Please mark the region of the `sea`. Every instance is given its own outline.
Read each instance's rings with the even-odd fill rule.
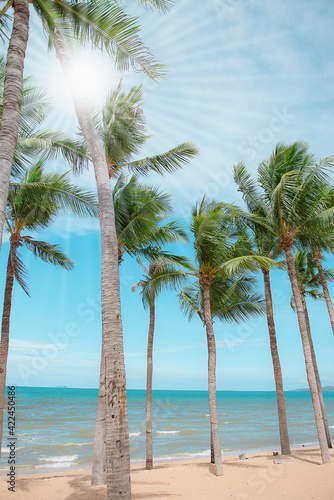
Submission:
[[[92,462],[94,431],[98,391],[93,389],[48,388],[15,387],[15,427],[11,426],[12,420],[5,411],[4,418],[4,430],[0,474],[6,474],[11,451],[10,445],[15,437],[15,463],[17,470],[29,470],[35,472],[90,467]],[[153,394],[153,435],[154,457],[156,461],[183,460],[210,456],[209,411],[208,393],[204,391],[177,391],[155,390]],[[223,455],[280,450],[279,441],[276,396],[274,392],[217,391],[217,404],[221,442]],[[310,393],[306,391],[292,391],[285,394],[291,446],[298,447],[316,445],[317,437]],[[145,461],[145,390],[127,390],[131,462]],[[323,392],[330,428],[334,439],[334,392]]]

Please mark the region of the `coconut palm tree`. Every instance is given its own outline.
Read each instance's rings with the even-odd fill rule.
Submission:
[[[155,305],[157,296],[164,291],[177,289],[187,280],[187,276],[186,272],[176,266],[174,262],[181,263],[187,268],[187,261],[183,258],[177,258],[170,256],[169,258],[165,257],[155,260],[151,260],[147,268],[141,261],[140,264],[145,273],[145,277],[132,288],[133,291],[139,288],[141,293],[144,309],[149,308],[149,325],[147,351],[147,372],[146,395],[146,469],[153,469],[153,447],[152,424],[152,395],[153,373],[153,345],[155,329]]]
[[[106,394],[105,402],[118,401],[111,407],[108,402],[106,409],[107,474],[107,496],[111,498],[131,498],[129,469],[130,465],[129,444],[125,390],[126,386],[122,331],[119,294],[119,278],[117,268],[117,259],[113,207],[108,171],[110,167],[103,157],[102,146],[92,119],[84,104],[73,95],[73,100],[80,127],[85,138],[94,165],[97,184],[100,214],[102,257],[102,308],[103,344],[108,343],[103,348],[105,359],[101,365],[105,365],[106,375],[105,387],[107,392],[111,386],[116,388],[113,394]],[[53,31],[53,42],[57,52],[57,56],[65,72],[71,66],[71,59],[59,31]],[[161,162],[155,161],[155,169],[163,173],[164,169]],[[152,67],[149,72],[150,76],[156,76],[157,65],[153,71]],[[117,458],[119,462],[119,468],[115,468],[112,463]],[[118,381],[114,380],[114,373],[118,373]],[[145,172],[144,165],[140,164],[140,170]],[[107,310],[111,303],[114,310]],[[192,151],[188,156],[187,160],[193,155]],[[172,169],[178,168],[175,162]],[[113,369],[117,364],[117,372]],[[177,158],[178,151],[174,151]]]
[[[127,92],[123,91],[121,81],[116,88],[109,93],[102,111],[100,120],[96,120],[96,128],[104,149],[109,178],[122,176],[124,172],[128,172],[145,175],[152,171],[162,174],[176,170],[187,164],[194,155],[198,154],[198,150],[192,143],[186,142],[167,152],[139,160],[133,160],[132,156],[139,153],[142,146],[150,136],[146,132],[144,115],[141,108],[143,101],[143,90],[141,86],[132,88]],[[117,256],[120,264],[124,252],[138,256],[141,248],[141,257],[149,251],[150,257],[161,256],[160,243],[165,243],[173,240],[176,231],[180,231],[175,222],[165,224],[156,233],[155,228],[163,213],[158,195],[151,190],[146,189],[145,194],[148,204],[137,203],[131,206],[129,202],[134,195],[133,188],[138,191],[134,185],[137,181],[130,181],[124,190],[124,176],[115,183],[113,196],[117,205],[116,210],[115,228],[117,236]],[[105,482],[99,450],[103,448],[102,438],[104,432],[98,429],[94,449],[94,455],[92,479],[92,484],[101,484]],[[105,388],[103,372],[100,376],[99,414],[97,418],[97,426],[104,418],[100,415]],[[158,248],[152,248],[153,238],[155,238]],[[150,241],[149,248],[147,244],[148,233]],[[104,360],[101,364],[101,371],[105,365]],[[125,202],[126,215],[122,208]],[[168,204],[166,198],[162,203]],[[150,224],[152,231],[148,232]],[[135,216],[134,210],[139,211]],[[118,200],[118,193],[122,194]],[[125,223],[128,219],[129,225]]]
[[[282,373],[278,350],[275,324],[274,320],[273,307],[269,270],[262,268],[266,305],[266,314],[273,367],[276,391],[281,451],[282,455],[286,455],[291,453],[287,422],[286,409]],[[257,214],[267,219],[268,213],[268,207],[263,201],[256,185],[248,173],[244,164],[239,162],[234,168],[234,179],[250,213]],[[282,254],[282,250],[277,244],[277,237],[261,226],[254,224],[251,220],[247,220],[247,224],[254,236],[254,250],[261,255],[276,259]]]
[[[313,368],[310,344],[308,338],[307,329],[302,301],[300,296],[297,277],[291,249],[298,238],[308,239],[312,240],[319,232],[328,236],[333,233],[333,208],[328,208],[328,200],[330,189],[329,180],[327,172],[331,165],[330,160],[325,160],[316,166],[314,157],[309,153],[307,145],[301,142],[297,142],[289,146],[279,143],[271,156],[260,164],[258,171],[258,181],[263,193],[262,198],[267,207],[267,218],[254,214],[249,214],[248,218],[266,229],[277,237],[279,244],[285,253],[288,272],[296,308],[300,332],[302,340],[307,375],[315,416],[322,458],[323,463],[330,462],[330,457],[327,445],[316,381]]]
[[[162,249],[162,245],[179,241],[186,241],[186,236],[181,226],[175,221],[165,222],[166,217],[170,214],[172,209],[169,196],[160,192],[155,188],[139,183],[137,177],[133,175],[128,182],[122,174],[116,181],[113,191],[113,195],[115,211],[115,222],[117,234],[118,254],[118,262],[121,266],[125,254],[135,257],[157,259],[163,256],[167,259],[185,263],[182,259],[171,255]],[[94,453],[92,475],[92,484],[104,484],[104,479],[104,429],[103,400],[105,396],[103,368],[104,369],[102,358],[98,406],[94,444]]]
[[[306,301],[306,295],[316,300],[323,299],[323,295],[319,290],[321,286],[321,282],[320,277],[316,270],[317,266],[315,261],[311,253],[304,250],[305,251],[299,251],[294,255],[294,260],[299,288],[301,298],[304,312],[310,346],[313,365],[317,386],[321,408],[322,412],[328,447],[332,448],[330,432],[326,412],[322,390],[321,382],[317,364],[310,326],[309,316]],[[323,269],[326,281],[334,281],[334,271],[330,269]],[[293,299],[292,297],[291,302],[292,309],[295,309]]]
[[[197,278],[202,297],[202,309],[197,308],[197,312],[201,315],[206,329],[208,352],[208,382],[211,436],[213,451],[213,457],[217,475],[223,474],[216,402],[216,348],[212,317],[213,317],[212,303],[220,302],[224,304],[225,299],[222,291],[228,280],[243,270],[254,271],[259,265],[267,268],[273,263],[270,259],[250,253],[247,235],[242,233],[239,227],[235,227],[232,214],[224,206],[214,203],[210,203],[204,198],[194,209],[192,213],[191,231],[194,237],[194,246],[196,262],[191,273]],[[242,305],[239,314],[244,315]],[[246,286],[241,279],[240,287]]]
[[[35,256],[40,258],[44,261],[61,267],[68,270],[72,269],[74,264],[62,251],[59,245],[53,245],[45,241],[37,240],[26,232],[35,232],[50,226],[61,209],[71,210],[75,214],[79,216],[98,216],[96,197],[87,191],[72,185],[66,178],[66,174],[44,173],[43,162],[38,162],[24,173],[19,181],[11,184],[7,203],[6,220],[6,230],[10,235],[10,248],[8,260],[1,333],[0,364],[0,442],[2,437],[3,412],[5,399],[6,373],[8,354],[12,291],[15,278],[26,293],[29,295],[26,282],[27,270],[19,255],[18,250],[22,245],[32,252]]]
[[[73,92],[72,96],[77,117],[94,165],[99,202],[102,255],[101,259],[102,323],[106,378],[105,385],[107,394],[106,403],[107,483],[107,498],[131,499],[129,440],[127,419],[126,386],[119,288],[119,279],[117,263],[117,249],[112,198],[104,152],[89,111]],[[120,69],[127,69],[130,63],[137,69],[144,71],[149,77],[156,78],[162,74],[162,68],[154,59],[150,52],[143,44],[138,36],[139,29],[136,20],[125,15],[118,3],[101,0],[86,3],[68,2],[58,3],[44,0],[37,3],[37,12],[43,20],[64,71],[71,66],[72,59],[67,46],[68,35],[73,33],[72,26],[76,35],[83,41],[90,39],[98,46],[103,46],[111,53]],[[10,93],[14,96],[12,107],[19,106],[20,98],[15,97],[15,89],[21,89],[24,54],[27,41],[29,13],[27,0],[19,0],[15,5],[13,30],[7,60],[13,61],[8,72],[15,68],[8,80],[8,91],[5,85],[5,96],[8,102]],[[0,183],[4,187],[0,194],[0,199],[9,187],[6,173],[12,160],[10,148],[5,156],[0,156],[0,169],[3,173]],[[141,4],[148,7],[153,6],[165,11],[171,4],[166,0],[136,0]],[[12,120],[13,125],[10,131],[15,142],[17,135],[15,127],[15,116],[9,112],[6,126]],[[0,147],[8,130],[0,129]],[[4,209],[0,204],[0,230],[4,219]],[[20,46],[19,50],[10,48],[16,43]],[[23,36],[17,36],[20,31]]]

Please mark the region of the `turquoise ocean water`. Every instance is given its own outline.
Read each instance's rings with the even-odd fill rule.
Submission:
[[[16,463],[19,468],[41,470],[56,470],[73,467],[86,467],[91,465],[97,400],[97,390],[89,389],[47,388],[16,388]],[[153,425],[154,455],[156,459],[166,460],[209,456],[209,412],[207,391],[153,391]],[[222,391],[217,393],[217,401],[221,440],[223,452],[227,454],[234,452],[250,452],[258,449],[279,450],[279,440],[277,418],[276,397],[274,392],[256,392]],[[286,401],[291,444],[297,446],[316,444],[317,438],[310,394],[306,392],[286,392]],[[129,426],[132,462],[140,461],[145,459],[145,391],[128,390],[128,401]],[[4,433],[1,464],[2,474],[8,469],[8,415],[4,414]],[[329,423],[334,439],[334,392],[324,392],[325,401]]]

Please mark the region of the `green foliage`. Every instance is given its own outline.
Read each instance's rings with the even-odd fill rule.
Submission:
[[[253,253],[251,249],[252,245],[245,227],[235,215],[235,208],[231,209],[231,205],[214,203],[204,199],[194,208],[192,213],[191,230],[194,236],[194,244],[196,263],[193,274],[197,279],[194,285],[184,288],[179,295],[180,307],[190,320],[196,313],[203,321],[204,317],[203,282],[208,283],[210,291],[211,315],[225,321],[240,321],[253,315],[264,313],[264,302],[260,295],[254,292],[255,279],[249,275],[249,271],[255,271],[259,266],[267,268],[273,264],[272,260]]]
[[[44,261],[68,270],[73,269],[74,263],[62,251],[59,245],[52,245],[47,242],[37,240],[29,235],[25,235],[23,231],[38,231],[47,227],[53,222],[60,210],[69,210],[77,216],[98,216],[98,206],[94,194],[71,184],[66,178],[66,174],[45,173],[43,161],[39,161],[22,175],[18,182],[11,182],[9,190],[6,212],[6,229],[10,233],[11,249],[11,263],[15,277],[26,293],[28,293],[26,281],[27,271],[17,251],[12,252],[13,244],[16,248],[23,245]]]
[[[177,221],[164,222],[165,218],[170,215],[172,210],[170,197],[154,187],[147,186],[139,182],[135,176],[131,177],[127,182],[125,177],[121,176],[118,179],[114,187],[113,193],[115,213],[115,222],[120,258],[125,251],[128,255],[151,259],[158,259],[163,255],[168,256],[168,252],[162,251],[162,246],[168,243],[173,243],[179,241],[187,241],[187,237],[184,230]]]
[[[151,260],[148,269],[143,266],[146,272],[143,279],[134,286],[132,290],[140,289],[144,308],[148,308],[156,297],[162,292],[170,290],[176,290],[184,284],[188,278],[187,273],[174,265],[184,262],[187,266],[187,259],[172,255],[168,257],[160,257],[159,260]]]
[[[157,62],[149,48],[144,45],[139,35],[141,29],[138,23],[138,19],[125,14],[121,4],[115,1],[99,0],[90,0],[89,2],[73,0],[34,0],[33,4],[38,15],[47,25],[48,29],[49,45],[52,45],[54,31],[60,32],[69,47],[75,47],[79,44],[91,43],[94,47],[105,51],[114,59],[118,70],[122,72],[128,70],[130,66],[136,71],[141,71],[151,78],[156,79],[164,75],[164,65]]]

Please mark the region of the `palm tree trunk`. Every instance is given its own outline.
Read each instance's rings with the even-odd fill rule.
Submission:
[[[152,427],[152,390],[153,368],[153,346],[155,323],[155,300],[154,293],[152,290],[151,294],[150,311],[150,318],[148,339],[147,358],[147,375],[146,398],[146,469],[151,470],[153,467],[153,450]]]
[[[23,73],[25,53],[28,39],[29,27],[29,15],[28,0],[15,0],[14,5],[14,16],[13,27],[7,54],[6,75],[4,85],[3,107],[0,134],[0,243],[0,250],[2,243],[2,237],[5,220],[6,206],[7,201],[11,170],[13,162],[14,153],[18,137],[19,123],[21,109],[23,82]]]
[[[304,295],[301,293],[301,298],[303,306],[308,335],[309,343],[310,343],[311,353],[314,371],[318,390],[319,397],[323,418],[324,425],[325,429],[328,448],[332,448],[330,432],[327,417],[324,401],[320,377],[317,364],[313,342],[311,334],[309,318],[308,312]]]
[[[334,335],[334,314],[333,305],[330,296],[324,271],[323,270],[321,262],[321,256],[319,252],[315,252],[314,251],[313,256],[315,260],[322,285],[324,295],[330,319],[330,321],[333,333]]]
[[[93,461],[91,483],[92,485],[101,484],[105,484],[106,455],[105,432],[105,366],[104,351],[102,347],[100,374],[100,378],[98,400],[96,421],[94,438]]]
[[[276,334],[273,312],[273,307],[270,282],[269,271],[265,270],[262,270],[263,274],[266,305],[266,312],[270,344],[271,355],[273,364],[274,375],[275,381],[278,412],[281,451],[282,455],[287,455],[291,453],[288,431],[284,393],[281,366],[278,352]]]
[[[322,459],[323,463],[328,463],[331,461],[328,449],[320,402],[318,394],[318,390],[313,367],[310,344],[308,339],[307,328],[301,299],[298,284],[297,277],[292,254],[290,246],[284,248],[286,256],[289,277],[296,307],[300,333],[303,347],[305,362],[307,377],[312,399],[318,436]]]
[[[76,96],[72,94],[75,109],[78,120],[94,165],[99,204],[100,218],[102,258],[101,275],[102,327],[106,383],[105,387],[106,393],[105,402],[107,485],[107,500],[127,500],[131,499],[129,437],[128,426],[126,388],[126,382],[121,313],[117,242],[112,194],[104,151],[90,114],[83,103],[78,102]],[[57,55],[65,74],[72,61],[68,54],[63,41],[57,31],[53,39]]]
[[[208,349],[208,383],[209,401],[210,419],[211,435],[214,453],[214,459],[216,471],[216,475],[223,475],[223,470],[218,423],[216,399],[216,348],[214,332],[212,323],[210,299],[210,291],[209,284],[203,281],[204,309],[204,317],[206,329]]]
[[[0,458],[1,456],[1,447],[3,432],[3,417],[5,406],[6,375],[8,355],[9,345],[9,339],[10,319],[12,299],[12,295],[14,276],[12,265],[12,258],[15,257],[17,246],[11,243],[10,251],[7,266],[7,270],[3,310],[1,335],[0,356]]]

